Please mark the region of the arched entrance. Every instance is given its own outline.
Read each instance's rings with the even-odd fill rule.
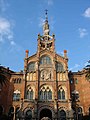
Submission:
[[[40,120],[46,120],[44,119],[48,120],[52,120],[52,113],[50,109],[45,108],[41,110],[40,115]]]
[[[63,110],[59,110],[59,120],[66,120],[66,112]]]
[[[32,120],[32,112],[29,108],[26,112],[25,119],[26,120]]]

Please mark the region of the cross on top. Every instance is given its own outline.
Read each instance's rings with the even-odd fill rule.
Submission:
[[[48,10],[46,8],[45,13],[47,15]]]

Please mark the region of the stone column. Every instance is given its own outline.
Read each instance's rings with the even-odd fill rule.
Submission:
[[[55,99],[54,103],[55,115],[54,120],[57,120],[58,116],[58,106],[57,99]]]

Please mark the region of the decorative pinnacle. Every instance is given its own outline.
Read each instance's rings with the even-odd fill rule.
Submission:
[[[49,30],[50,32],[49,28],[48,19],[47,12],[48,10],[46,8],[45,13],[45,15],[46,19],[43,26],[43,31],[44,35],[49,35]]]
[[[64,50],[64,53],[67,53],[67,50]]]
[[[24,51],[27,53],[29,53],[29,50]]]
[[[28,56],[29,50],[24,51],[26,52],[26,58],[28,58]]]

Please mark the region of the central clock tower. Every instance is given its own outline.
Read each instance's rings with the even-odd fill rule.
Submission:
[[[43,26],[43,33],[42,37],[39,33],[38,36],[38,52],[40,52],[44,50],[49,50],[50,52],[54,52],[55,50],[55,43],[54,45],[55,38],[54,40],[55,35],[53,34],[51,37],[49,34],[50,30],[49,27],[47,14],[46,13],[46,18],[45,22]]]
[[[45,21],[43,27],[43,35],[39,34],[38,33],[38,37],[37,42],[38,40],[37,50],[36,54],[33,55],[29,57],[28,55],[29,51],[27,49],[26,51],[26,55],[24,65],[24,70],[25,76],[24,74],[25,82],[25,94],[24,96],[25,100],[29,100],[29,104],[28,101],[26,105],[26,102],[24,108],[27,112],[29,108],[32,112],[32,118],[34,119],[41,120],[47,117],[48,119],[55,120],[59,120],[57,119],[63,120],[61,119],[67,120],[65,119],[72,116],[69,115],[73,115],[69,112],[71,112],[70,93],[69,81],[68,74],[68,63],[67,52],[68,51],[64,50],[64,54],[63,56],[59,55],[55,52],[55,36],[54,34],[50,35],[50,30],[48,20],[47,11]]]

